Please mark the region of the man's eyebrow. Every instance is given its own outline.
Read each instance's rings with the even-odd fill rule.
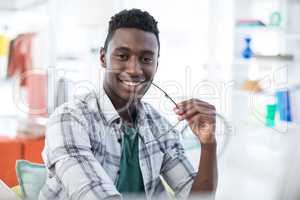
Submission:
[[[118,47],[114,50],[117,51],[129,51],[131,50],[127,47]]]
[[[124,51],[129,52],[130,50],[130,48],[126,47],[122,46],[124,47],[119,47],[115,48],[115,51]],[[140,51],[144,54],[148,54],[153,55],[155,54],[152,50],[144,49],[146,50],[142,50]]]
[[[143,55],[144,54],[148,54],[153,55],[155,54],[153,51],[149,50],[142,50]]]

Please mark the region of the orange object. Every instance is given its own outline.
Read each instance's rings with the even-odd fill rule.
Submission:
[[[0,137],[0,179],[4,181],[10,188],[18,184],[15,167],[16,160],[21,159],[27,160],[33,162],[39,163],[43,163],[41,156],[42,151],[44,146],[44,138],[36,139],[12,139],[5,137]]]
[[[42,139],[36,139],[24,140],[23,143],[23,158],[31,162],[38,163],[43,163],[42,156],[41,158],[41,153],[44,147],[44,138],[40,138]]]
[[[15,140],[4,138],[0,138],[0,179],[2,180],[10,187],[17,185],[18,181],[17,180],[15,166],[15,161],[22,158],[22,153],[21,151],[22,147],[22,143],[17,140]]]
[[[258,81],[252,80],[246,80],[243,84],[242,89],[247,91],[254,92],[261,92],[262,90],[262,89]]]

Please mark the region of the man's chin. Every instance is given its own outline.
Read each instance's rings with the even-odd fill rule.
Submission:
[[[130,104],[131,104],[140,100],[141,100],[141,99],[144,95],[137,93],[126,93],[128,94],[124,94],[120,96],[121,99],[129,103]]]

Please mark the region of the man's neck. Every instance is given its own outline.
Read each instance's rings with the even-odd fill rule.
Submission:
[[[134,123],[137,113],[136,104],[138,104],[134,101],[132,101],[129,103],[123,99],[122,99],[112,92],[107,88],[105,86],[103,87],[105,92],[111,101],[114,107],[122,119],[126,121],[127,123],[132,124]]]
[[[136,107],[137,106],[133,106],[129,108],[121,111],[120,112],[118,111],[119,114],[121,118],[127,122],[128,124],[133,126],[136,118],[136,112],[137,114]]]

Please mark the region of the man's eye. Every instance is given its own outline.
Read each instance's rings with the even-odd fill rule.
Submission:
[[[118,59],[123,61],[128,59],[128,56],[123,54],[119,54],[118,56],[117,54]]]
[[[153,61],[153,59],[148,57],[143,57],[145,58],[142,58],[143,63],[152,63]]]

